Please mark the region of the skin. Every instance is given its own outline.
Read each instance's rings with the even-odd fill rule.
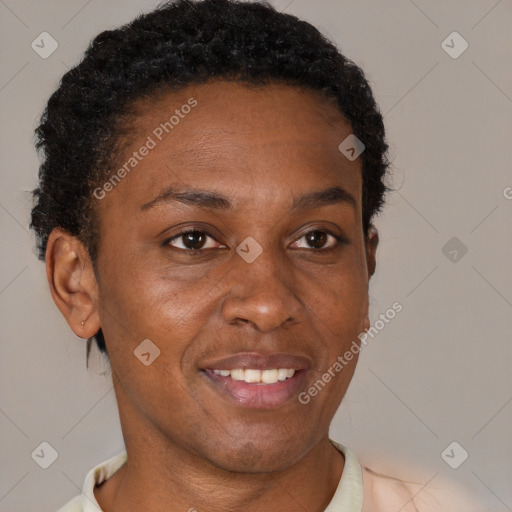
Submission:
[[[301,391],[313,385],[368,327],[368,284],[374,270],[378,233],[374,228],[366,244],[362,227],[362,183],[360,158],[349,162],[337,147],[353,131],[332,101],[317,93],[279,84],[256,88],[228,82],[213,82],[163,94],[137,105],[136,134],[125,149],[120,167],[172,113],[192,97],[199,102],[104,199],[95,202],[101,231],[96,273],[82,243],[58,228],[51,233],[47,250],[47,274],[52,296],[74,333],[86,339],[102,327],[108,348],[128,461],[110,480],[95,489],[96,498],[105,512],[145,510],[250,511],[323,511],[336,491],[344,466],[344,457],[329,443],[328,427],[349,385],[357,363],[357,355],[305,406],[295,397],[276,409],[264,410],[244,408],[215,390],[199,369],[203,362],[241,352],[287,352],[306,355],[312,363]],[[232,209],[216,210],[169,200],[142,211],[143,206],[171,185],[212,190],[229,198]],[[339,186],[356,198],[355,208],[346,203],[316,205],[300,211],[290,207],[304,193]],[[164,243],[185,227],[207,230],[214,238],[205,237],[203,254],[195,258],[185,253],[183,236]],[[148,338],[162,351],[150,366],[144,366],[134,355],[135,348]],[[236,247],[250,235],[264,250],[250,265],[236,253]],[[326,235],[316,243],[304,235],[317,229]],[[340,246],[327,230],[348,240]]]

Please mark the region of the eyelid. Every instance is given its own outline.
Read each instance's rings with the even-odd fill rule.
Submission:
[[[212,239],[216,242],[221,245],[220,249],[221,248],[225,247],[209,232],[205,229],[200,227],[191,227],[187,228],[184,228],[179,232],[175,234],[171,237],[165,239],[162,245],[166,246],[170,245],[170,242],[180,238],[180,237],[189,233],[198,232],[204,234],[208,237]],[[177,249],[179,251],[192,253],[196,254],[202,252],[212,248],[203,249],[205,248],[197,249],[184,249],[172,246],[173,249]]]
[[[341,246],[349,243],[349,240],[343,236],[338,234],[327,228],[319,226],[310,226],[307,230],[298,237],[293,243],[294,244],[310,233],[317,231],[324,233],[334,238],[336,242],[333,246],[325,248],[318,249],[310,248],[298,248],[300,249],[304,249],[319,253],[326,252],[337,249]]]
[[[222,247],[216,247],[218,248],[226,248],[211,233],[204,228],[191,226],[184,229],[163,241],[163,246],[169,246],[181,252],[196,255],[215,248],[187,249],[180,248],[170,245],[170,242],[188,233],[197,232],[201,233],[214,240]],[[338,234],[327,228],[320,226],[309,226],[307,230],[301,234],[298,238],[295,238],[292,245],[300,240],[308,234],[317,231],[322,232],[334,238],[336,242],[333,246],[325,248],[316,249],[312,248],[298,248],[320,253],[335,250],[341,246],[349,243],[349,240],[343,236]]]

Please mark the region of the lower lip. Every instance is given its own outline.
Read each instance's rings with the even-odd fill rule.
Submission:
[[[248,383],[219,375],[214,373],[213,370],[202,370],[217,390],[235,400],[240,406],[257,409],[273,409],[281,406],[293,398],[296,397],[303,381],[307,370],[296,370],[294,376],[283,381],[279,381],[274,384],[268,384]]]

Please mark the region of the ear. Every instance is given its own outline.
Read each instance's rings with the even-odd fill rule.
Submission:
[[[375,271],[376,265],[376,252],[379,241],[379,237],[377,228],[371,224],[370,224],[368,232],[368,236],[366,242],[366,256],[368,275],[369,281],[373,275]],[[363,325],[363,331],[367,331],[370,327],[369,314],[369,295],[367,295],[365,306],[365,313]]]
[[[78,337],[88,338],[96,334],[100,327],[98,300],[98,286],[91,260],[83,244],[76,238],[60,228],[55,228],[51,233],[48,240],[46,251],[46,272],[51,294],[55,303],[65,318],[69,326]]]
[[[367,265],[369,280],[373,276],[376,266],[376,252],[379,241],[379,237],[377,228],[372,224],[370,224],[366,244],[366,253]]]

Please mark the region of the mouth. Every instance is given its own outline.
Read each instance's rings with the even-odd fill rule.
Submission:
[[[288,369],[284,368],[259,370],[260,369],[251,369],[237,368],[239,369],[227,370],[213,370],[214,373],[223,377],[229,377],[234,380],[239,381],[243,381],[247,383],[252,383],[264,385],[273,384],[283,381],[294,376],[296,369]]]
[[[256,409],[274,409],[282,406],[297,396],[309,367],[309,362],[305,358],[285,355],[265,356],[248,353],[230,357],[202,368],[201,372],[207,378],[207,382],[220,394],[239,406]]]
[[[297,395],[307,370],[287,369],[282,368],[261,370],[257,369],[245,369],[239,368],[231,370],[220,370],[204,369],[203,373],[218,391],[234,400],[240,406],[258,409],[272,409],[283,405]]]

